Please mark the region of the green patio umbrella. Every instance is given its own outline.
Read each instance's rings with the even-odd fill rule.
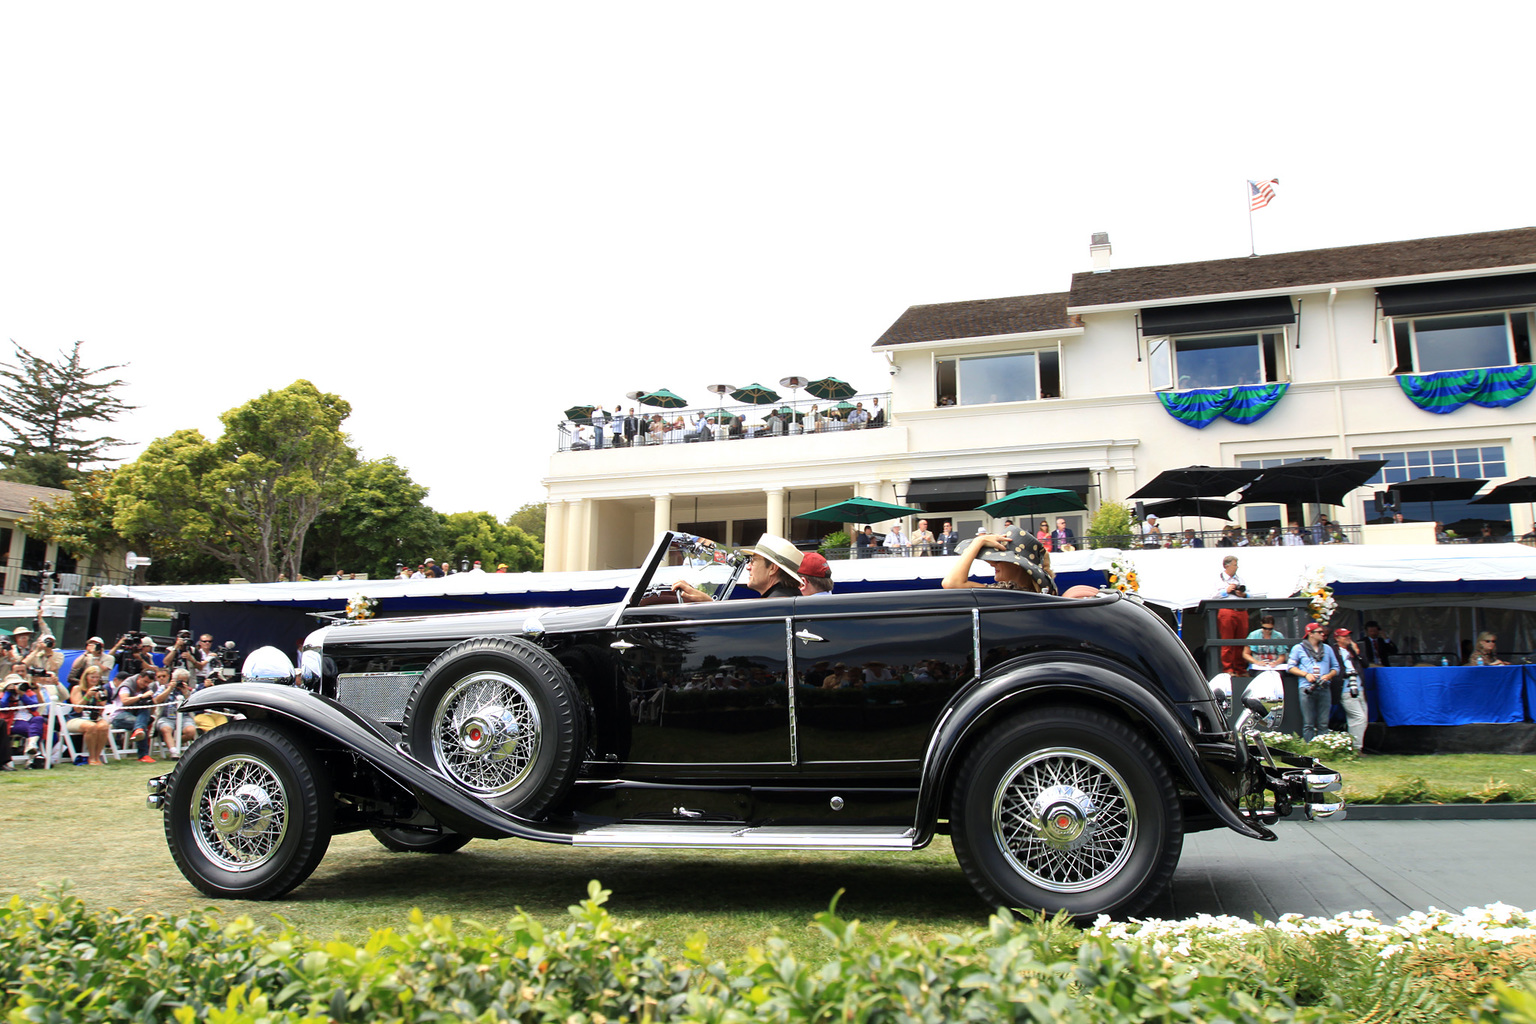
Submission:
[[[802,420],[806,414],[793,409],[789,406],[784,406],[766,413],[763,418],[766,419],[771,416],[777,416],[787,419],[791,417],[797,421]]]
[[[564,415],[565,418],[574,422],[583,424],[587,422],[595,406],[587,404],[585,405],[576,405],[565,410]]]
[[[1035,487],[1025,487],[1001,498],[980,506],[977,510],[995,516],[1030,517],[1068,511],[1086,510],[1086,501],[1073,490]]]
[[[662,389],[642,395],[639,400],[643,404],[656,407],[670,409],[682,408],[688,404],[685,399],[665,389]]]
[[[715,422],[729,422],[735,418],[735,414],[727,412],[722,409],[718,409],[705,414],[706,419]]]
[[[732,398],[744,403],[756,405],[771,404],[779,401],[781,397],[777,392],[760,384],[754,383],[747,386],[736,389],[730,392]]]
[[[829,377],[807,383],[806,390],[812,395],[823,400],[844,399],[849,398],[857,393],[857,389],[852,385],[835,377]]]
[[[838,503],[797,515],[792,518],[840,523],[845,522],[871,522],[912,515],[922,515],[927,514],[921,508],[898,505],[861,497],[856,497]]]

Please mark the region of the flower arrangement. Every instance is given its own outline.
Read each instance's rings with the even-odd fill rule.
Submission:
[[[1298,595],[1309,597],[1311,619],[1323,625],[1328,625],[1337,610],[1337,606],[1333,596],[1333,591],[1325,579],[1323,567],[1319,566],[1311,574],[1300,581],[1297,589]]]
[[[1139,591],[1139,578],[1133,561],[1123,555],[1112,560],[1108,574],[1108,584],[1110,588],[1123,592],[1135,593]]]
[[[378,606],[378,599],[368,597],[361,593],[357,593],[347,600],[346,611],[346,617],[351,620],[362,620],[374,617]]]

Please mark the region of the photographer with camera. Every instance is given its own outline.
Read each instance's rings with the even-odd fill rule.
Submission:
[[[77,676],[72,671],[75,681],[70,692],[70,703],[76,708],[67,721],[66,728],[72,733],[83,737],[86,752],[86,765],[105,764],[104,751],[109,741],[111,688],[105,683],[103,670],[97,665],[87,665]]]
[[[46,726],[46,720],[41,709],[42,699],[35,684],[31,680],[13,672],[5,677],[0,686],[0,717],[6,721],[5,747],[1,748],[5,770],[11,769],[10,743],[12,734],[26,737],[24,753],[34,758],[34,765],[40,756],[38,742]]]
[[[1332,702],[1331,683],[1340,673],[1340,665],[1335,650],[1324,642],[1326,627],[1314,621],[1306,626],[1304,640],[1293,647],[1288,658],[1288,671],[1299,678],[1298,687],[1303,724],[1302,739],[1309,742],[1319,734],[1328,731],[1328,719]]]
[[[1367,708],[1362,683],[1361,672],[1364,662],[1349,629],[1341,627],[1334,630],[1332,636],[1333,648],[1339,662],[1341,683],[1338,701],[1345,714],[1346,726],[1357,754],[1363,753],[1363,740],[1367,719]]]
[[[145,634],[139,631],[130,631],[121,635],[108,653],[116,657],[116,662],[120,667],[120,678],[147,670],[152,673],[155,667],[153,656],[154,644]]]
[[[1222,560],[1222,567],[1213,596],[1217,600],[1247,597],[1247,585],[1238,575],[1238,558],[1234,555],[1227,555]],[[1245,639],[1249,630],[1247,609],[1223,607],[1218,609],[1218,632],[1221,639]],[[1234,677],[1248,675],[1248,663],[1242,646],[1224,646],[1219,649],[1222,669]]]
[[[71,688],[81,679],[86,668],[94,666],[99,669],[102,680],[110,679],[116,660],[113,655],[104,651],[104,642],[100,636],[88,638],[84,652],[76,658],[70,669],[69,680]]]
[[[50,634],[46,634],[34,643],[23,658],[22,663],[30,673],[40,674],[39,670],[52,674],[55,682],[63,666],[64,658],[63,652],[58,649],[56,639]]]
[[[163,665],[167,668],[173,670],[179,667],[185,667],[191,675],[198,673],[202,668],[206,657],[194,641],[189,630],[183,629],[178,632],[170,647],[166,651],[163,657]]]
[[[191,671],[180,667],[170,671],[162,667],[156,671],[156,691],[154,702],[158,708],[156,727],[172,759],[180,758],[182,744],[191,742],[196,735],[194,722],[190,719],[181,722],[178,711],[180,702],[193,692]]]
[[[122,679],[116,688],[116,702],[120,708],[111,719],[111,729],[131,730],[131,739],[135,742],[141,762],[153,763],[154,759],[149,754],[149,731],[157,708],[154,702],[155,694],[155,670],[151,668],[126,679]]]

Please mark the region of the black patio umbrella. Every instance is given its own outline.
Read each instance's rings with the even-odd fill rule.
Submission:
[[[1263,470],[1232,467],[1214,467],[1197,465],[1162,471],[1146,485],[1129,496],[1133,499],[1150,497],[1163,498],[1184,498],[1217,497],[1228,494],[1253,481],[1262,474]]]
[[[854,386],[835,377],[829,377],[810,382],[805,386],[807,391],[815,397],[825,400],[837,400],[849,398],[856,394],[857,390]]]
[[[1487,481],[1483,479],[1436,476],[1424,476],[1389,485],[1388,491],[1398,494],[1403,501],[1422,501],[1430,503],[1430,520],[1435,520],[1434,501],[1456,501],[1470,499],[1480,490]]]
[[[779,401],[781,396],[775,391],[765,386],[755,383],[730,391],[731,397],[741,402],[754,405],[771,404]]]
[[[1527,476],[1508,481],[1493,488],[1488,493],[1473,500],[1473,504],[1506,504],[1516,502],[1536,502],[1536,477]]]
[[[1242,492],[1240,504],[1271,503],[1290,505],[1310,502],[1340,506],[1349,492],[1362,485],[1386,465],[1386,459],[1339,459],[1309,458],[1268,468]]]
[[[1164,471],[1131,495],[1132,499],[1151,497],[1170,499],[1194,499],[1193,513],[1154,511],[1150,506],[1148,510],[1160,516],[1193,514],[1198,517],[1203,515],[1202,508],[1207,504],[1200,499],[1220,497],[1254,481],[1263,472],[1257,469],[1195,465]],[[1230,519],[1229,515],[1222,513],[1218,517]],[[1212,508],[1221,502],[1210,502]]]
[[[1528,476],[1509,481],[1495,487],[1486,494],[1472,500],[1469,504],[1508,504],[1518,502],[1532,503],[1532,515],[1536,518],[1536,477]]]
[[[1506,519],[1491,519],[1467,517],[1449,524],[1445,528],[1448,533],[1452,533],[1459,537],[1473,537],[1479,535],[1484,525],[1491,525],[1493,529],[1493,535],[1496,539],[1507,536],[1510,531],[1510,521]]]
[[[1146,512],[1161,518],[1190,516],[1216,518],[1230,520],[1230,511],[1237,503],[1233,501],[1192,498],[1178,498],[1146,505]]]

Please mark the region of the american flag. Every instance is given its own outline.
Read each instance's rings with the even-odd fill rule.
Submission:
[[[1268,205],[1275,197],[1274,186],[1279,184],[1278,179],[1271,179],[1264,182],[1258,182],[1250,180],[1247,182],[1250,195],[1250,211],[1258,210]]]

